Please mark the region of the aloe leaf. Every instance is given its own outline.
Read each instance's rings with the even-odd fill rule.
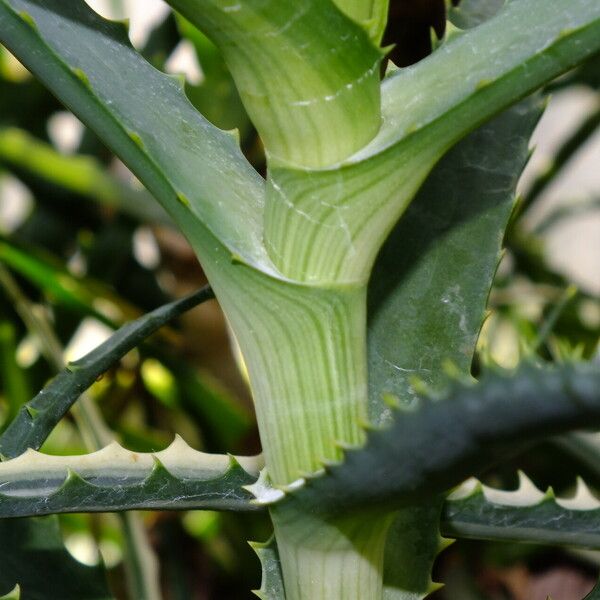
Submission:
[[[0,455],[7,457],[14,457],[19,455],[24,447],[38,449],[58,422],[83,392],[92,385],[97,378],[142,341],[170,320],[213,296],[210,288],[206,287],[191,295],[163,306],[123,326],[106,341],[82,358],[72,363],[60,373],[34,398],[20,409],[18,414],[0,437]]]
[[[397,410],[393,422],[387,427],[370,431],[366,446],[346,451],[343,463],[326,465],[323,473],[301,480],[291,487],[287,496],[284,491],[269,494],[266,504],[285,498],[300,507],[324,514],[338,514],[357,507],[376,506],[399,507],[409,505],[445,491],[496,463],[521,451],[544,438],[574,429],[597,426],[600,422],[600,369],[584,363],[567,365],[561,368],[542,368],[525,364],[514,374],[488,372],[477,385],[455,382],[442,401],[422,398],[411,409]]]
[[[445,503],[442,515],[441,527],[444,534],[456,538],[469,538],[518,542],[530,542],[586,548],[600,550],[600,502],[595,498],[582,480],[578,480],[576,494],[571,498],[557,498],[551,489],[545,492],[540,491],[527,477],[520,473],[520,485],[516,491],[504,491],[488,487],[475,480],[469,480],[450,495]]]
[[[390,392],[405,404],[415,396],[410,381],[417,377],[433,388],[439,388],[446,378],[445,362],[450,360],[455,371],[469,377],[476,341],[485,316],[487,300],[501,255],[503,234],[515,204],[516,184],[529,155],[528,140],[541,114],[538,101],[528,100],[507,111],[463,140],[440,161],[385,243],[376,262],[369,285],[368,326],[370,397],[370,417],[373,424],[382,425],[389,414],[381,397]]]
[[[375,135],[379,126],[380,104],[378,68],[381,54],[361,27],[349,19],[329,0],[245,0],[224,3],[219,0],[168,0],[170,4],[213,40],[223,54],[249,115],[259,132],[270,157],[287,163],[315,167],[334,163],[358,150]]]
[[[250,544],[256,553],[261,563],[262,574],[261,583],[261,589],[252,591],[255,595],[263,600],[285,600],[285,591],[281,569],[281,565],[278,553],[276,540],[273,535],[266,543],[259,543],[251,542]]]
[[[371,423],[382,425],[391,418],[392,412],[383,399],[384,393],[391,393],[403,403],[410,403],[413,393],[411,378],[418,377],[430,387],[441,388],[446,378],[446,362],[451,361],[453,370],[468,378],[477,337],[485,314],[487,299],[501,254],[502,237],[515,203],[516,182],[528,156],[528,139],[540,115],[538,100],[527,100],[510,109],[457,144],[436,166],[382,248],[369,281],[368,307],[369,415]],[[423,597],[432,589],[431,570],[435,557],[443,546],[438,531],[443,496],[439,496],[402,510],[391,527],[386,546],[384,579],[386,600]],[[409,560],[411,568],[397,568]]]
[[[495,16],[479,26],[456,35],[426,59],[408,68],[398,70],[385,78],[382,84],[382,125],[376,137],[357,153],[337,165],[316,171],[271,166],[265,213],[265,240],[272,259],[287,276],[310,281],[365,282],[383,240],[410,202],[432,167],[454,143],[499,112],[600,50],[600,5],[594,0],[558,0],[550,5],[544,0],[512,0]]]
[[[22,178],[35,177],[69,191],[88,198],[101,204],[116,208],[140,220],[172,224],[169,217],[145,190],[137,190],[125,184],[109,174],[96,159],[90,156],[75,156],[61,155],[50,145],[30,135],[27,131],[13,127],[0,129],[0,163]]]
[[[51,599],[70,600],[112,600],[113,596],[109,591],[104,576],[103,568],[86,566],[77,561],[63,546],[58,520],[55,518],[47,519],[24,519],[12,520],[0,519],[0,594],[6,594],[18,585],[20,589],[20,597],[24,600],[46,600]],[[42,563],[46,568],[38,568]]]
[[[156,453],[137,453],[128,451],[115,443],[91,454],[80,456],[49,456],[30,450],[14,459],[0,463],[0,518],[72,512],[108,512],[145,509],[160,510],[207,509],[220,510],[255,510],[259,508],[251,503],[252,495],[242,487],[255,481],[261,464],[260,457],[236,458],[231,456],[207,454],[192,449],[178,436],[167,449]]]
[[[81,0],[65,3],[60,0],[49,0],[41,4],[33,0],[1,0],[0,5],[0,41],[81,120],[99,135],[108,146],[126,163],[181,227],[187,232],[192,221],[196,228],[204,228],[208,237],[216,236],[231,252],[254,264],[263,262],[260,215],[263,198],[263,181],[244,158],[233,136],[214,127],[195,110],[183,93],[181,82],[154,69],[130,45],[124,25],[103,20]]]

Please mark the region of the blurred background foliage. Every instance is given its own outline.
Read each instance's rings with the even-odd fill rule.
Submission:
[[[48,93],[5,49],[0,48],[0,431],[54,373],[38,331],[28,323],[22,306],[15,302],[13,289],[61,343],[68,361],[79,357],[105,339],[115,327],[205,283],[204,275],[188,244],[122,163]],[[474,371],[491,362],[510,367],[531,354],[556,362],[575,357],[598,360],[600,309],[600,59],[596,57],[550,86],[554,96],[535,136],[539,147],[521,181],[521,198],[506,237],[506,248],[489,301],[490,313],[480,337]],[[248,390],[217,303],[212,301],[193,310],[128,355],[93,386],[90,393],[110,429],[124,446],[138,452],[164,449],[178,432],[192,447],[214,452],[257,453],[259,443]],[[161,579],[166,599],[233,599],[250,597],[248,590],[259,587],[259,563],[245,540],[264,540],[270,535],[267,520],[259,516],[206,512],[144,513],[143,520],[161,564]],[[225,129],[238,128],[243,151],[260,172],[264,172],[264,153],[217,48],[187,21],[166,11],[159,0],[98,0],[89,4],[109,17],[132,16],[131,40],[152,64],[169,72],[183,72],[188,99],[212,122]],[[463,541],[455,544],[439,559],[435,576],[448,584],[434,598],[544,600],[549,592],[555,600],[577,600],[593,587],[600,564],[600,555],[534,546]],[[103,560],[109,569],[116,594],[123,594],[123,542],[114,515],[67,515],[59,517],[66,546],[78,560],[91,564]],[[567,495],[575,484],[570,474],[577,471],[600,491],[600,467],[583,467],[556,445],[547,442],[485,477],[488,484],[514,489],[517,469],[523,469],[539,487],[551,486]],[[443,1],[394,1],[386,40],[397,43],[394,60],[408,65],[434,49],[444,31]],[[73,418],[62,420],[42,449],[49,454],[83,453],[87,450]],[[460,8],[451,8],[449,28],[462,25]]]

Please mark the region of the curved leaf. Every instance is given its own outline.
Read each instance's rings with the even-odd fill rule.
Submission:
[[[477,27],[456,35],[426,59],[408,68],[397,70],[382,82],[382,124],[378,134],[369,144],[344,162],[326,169],[309,171],[271,165],[265,216],[265,239],[274,261],[287,276],[310,281],[365,282],[383,240],[412,199],[433,166],[456,141],[505,108],[600,50],[600,4],[595,0],[556,0],[549,5],[546,0],[512,0],[494,17]]]
[[[490,488],[474,480],[468,481],[449,496],[443,508],[441,527],[444,534],[454,538],[468,538],[522,542],[530,542],[588,548],[596,550],[600,549],[600,502],[591,493],[583,481],[579,480],[574,498],[557,498],[551,489],[544,493],[535,487],[533,483],[521,473],[519,489],[512,491],[504,491]]]
[[[233,136],[214,127],[195,110],[185,96],[180,81],[159,72],[142,58],[132,47],[123,24],[106,21],[91,10],[83,0],[74,0],[66,3],[61,0],[1,0],[0,5],[0,41],[77,116],[100,136],[111,149],[124,161],[183,229],[188,231],[190,220],[215,235],[232,252],[253,264],[265,261],[261,240],[262,180],[244,158]]]
[[[234,3],[224,3],[219,0],[167,0],[170,4],[211,38],[223,53],[245,106],[260,134],[270,160],[279,160],[289,164],[317,167],[335,163],[355,152],[374,137],[380,125],[380,107],[379,64],[382,56],[362,28],[344,15],[331,0],[240,0]]]
[[[411,409],[396,410],[394,421],[386,428],[370,431],[365,447],[347,450],[343,463],[326,465],[324,472],[297,482],[290,487],[271,491],[265,501],[268,505],[284,498],[304,509],[326,514],[338,514],[357,507],[387,506],[391,508],[405,506],[449,489],[499,461],[515,454],[546,437],[578,428],[600,425],[600,370],[593,365],[579,364],[553,369],[525,365],[515,374],[487,373],[479,384],[456,384],[444,396],[444,401],[421,398]]]
[[[186,297],[163,306],[135,320],[124,325],[107,340],[82,358],[72,363],[60,373],[34,398],[23,406],[15,418],[0,437],[0,456],[15,457],[22,453],[24,448],[38,449],[58,422],[65,414],[82,393],[94,383],[98,377],[118,361],[129,351],[169,321],[204,301],[213,297],[212,291],[209,287],[205,287]]]
[[[115,443],[91,454],[65,457],[44,455],[31,450],[12,460],[0,463],[0,518],[72,512],[106,512],[147,509],[162,510],[206,509],[223,510],[256,510],[260,507],[251,504],[252,495],[242,487],[255,481],[261,464],[260,458],[255,457],[235,459],[231,456],[206,454],[192,449],[178,436],[166,450],[150,454],[130,452]]]
[[[285,600],[285,592],[280,560],[275,537],[273,536],[265,543],[260,543],[250,542],[250,546],[254,549],[261,563],[262,572],[261,583],[261,589],[252,591],[255,595],[263,600]]]
[[[501,253],[503,233],[514,206],[516,182],[529,154],[527,144],[540,113],[537,99],[522,102],[471,134],[450,151],[434,169],[382,248],[369,281],[368,306],[369,415],[371,422],[379,426],[390,420],[393,413],[385,404],[382,392],[392,393],[403,403],[409,403],[413,392],[410,381],[416,376],[437,390],[447,379],[444,362],[451,361],[454,369],[468,378],[477,337],[485,314],[488,295]],[[403,600],[424,597],[432,589],[431,572],[435,557],[444,546],[438,531],[443,495],[431,497],[401,511],[390,528],[385,553],[384,600]],[[411,568],[397,568],[409,560]]]

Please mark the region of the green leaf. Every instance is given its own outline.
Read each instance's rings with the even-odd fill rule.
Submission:
[[[446,381],[445,362],[451,361],[454,370],[468,378],[477,337],[484,317],[488,295],[500,256],[503,233],[514,206],[516,182],[528,156],[527,143],[539,116],[538,101],[529,100],[512,108],[471,134],[450,151],[434,169],[382,248],[370,279],[368,298],[369,416],[372,423],[383,425],[393,413],[384,401],[384,393],[392,393],[403,403],[409,403],[414,393],[410,384],[411,378],[418,377],[432,387],[438,388]],[[442,547],[438,530],[443,496],[423,500],[418,506],[403,509],[391,527],[386,546],[384,579],[386,600],[424,597],[431,589],[431,571],[435,557]],[[410,567],[400,567],[409,561]]]
[[[438,497],[404,509],[396,515],[388,533],[385,550],[383,579],[384,583],[383,600],[419,600],[440,587],[432,581],[431,574],[434,558],[449,544],[439,535],[439,524],[442,499]]]
[[[376,134],[380,122],[379,65],[381,54],[371,42],[363,29],[349,19],[329,0],[246,0],[225,4],[218,0],[168,0],[170,4],[213,40],[223,54],[248,112],[260,135],[271,160],[278,160],[290,164],[317,167],[335,163],[358,150]]]
[[[129,351],[169,321],[200,303],[213,297],[211,289],[206,286],[196,293],[158,308],[138,319],[124,325],[107,340],[82,358],[72,363],[60,373],[33,399],[22,407],[17,416],[0,437],[0,455],[6,457],[15,457],[22,453],[24,448],[38,449],[58,422],[83,392],[93,384],[97,378],[124,356]]]
[[[0,518],[72,512],[109,512],[129,510],[179,510],[200,509],[253,511],[261,508],[251,503],[252,495],[242,487],[255,481],[261,464],[259,457],[237,459],[231,456],[206,454],[192,449],[178,436],[167,449],[156,453],[137,453],[128,451],[114,443],[97,452],[82,456],[49,456],[30,450],[15,459],[0,463]]]
[[[452,368],[468,378],[477,338],[485,316],[487,300],[501,255],[503,235],[515,204],[516,184],[528,158],[528,141],[540,116],[538,101],[526,101],[507,111],[463,140],[440,161],[385,243],[375,265],[369,286],[368,329],[370,420],[377,425],[383,424],[388,413],[382,395],[389,392],[405,403],[409,403],[415,394],[410,381],[417,377],[433,388],[439,388],[447,378],[444,367],[446,361],[452,361]]]
[[[0,600],[20,600],[21,595],[20,594],[20,588],[18,584],[9,592],[10,593],[0,596]]]
[[[545,494],[521,473],[519,489],[512,491],[504,491],[490,488],[474,480],[469,480],[449,496],[443,508],[441,527],[444,534],[456,538],[469,538],[518,542],[530,542],[587,548],[596,550],[600,549],[600,503],[591,493],[583,481],[579,479],[575,496],[571,498],[557,498],[550,488]]]
[[[265,543],[261,543],[249,542],[256,553],[261,563],[262,572],[261,587],[259,590],[253,590],[254,594],[263,600],[285,600],[285,592],[281,567],[275,536],[273,536]]]
[[[343,463],[326,465],[324,472],[301,480],[290,487],[269,494],[266,503],[272,503],[283,498],[320,514],[339,514],[357,507],[397,507],[406,506],[445,491],[496,463],[520,452],[544,438],[578,428],[599,426],[600,422],[600,370],[593,365],[582,363],[556,368],[535,367],[525,364],[514,374],[487,372],[478,384],[456,383],[438,400],[427,399],[423,396],[409,409],[397,410],[392,423],[387,427],[370,431],[365,447],[347,450]]]
[[[0,594],[6,594],[19,585],[20,589],[20,597],[24,600],[113,600],[105,581],[102,567],[88,567],[75,560],[63,546],[57,518],[32,519],[0,520]]]
[[[389,75],[382,83],[382,124],[378,134],[367,146],[338,165],[316,171],[271,166],[265,213],[265,239],[269,253],[280,270],[288,276],[307,281],[348,283],[365,281],[384,239],[410,202],[435,163],[455,142],[502,110],[600,50],[600,4],[595,0],[556,0],[550,5],[544,0],[512,0],[494,17],[478,27],[458,34],[423,61]]]
[[[214,234],[232,252],[252,264],[265,262],[261,239],[261,208],[263,201],[263,181],[243,156],[233,136],[214,127],[196,111],[184,95],[180,82],[154,69],[130,45],[124,25],[103,20],[81,0],[75,0],[66,4],[60,0],[47,0],[42,4],[34,0],[1,0],[0,5],[0,41],[81,120],[99,135],[108,146],[126,163],[186,233],[193,226],[204,233],[206,257]]]

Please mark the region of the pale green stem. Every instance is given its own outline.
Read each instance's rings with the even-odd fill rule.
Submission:
[[[156,558],[150,546],[140,519],[134,512],[117,513],[124,536],[126,548],[124,555],[128,584],[132,598],[136,600],[160,600],[161,596]],[[0,262],[0,283],[13,302],[17,311],[31,334],[37,338],[42,353],[54,369],[60,371],[65,368],[63,348],[45,314],[39,310],[28,300],[9,271]],[[114,438],[104,421],[96,405],[88,395],[83,393],[76,404],[71,409],[72,414],[87,449],[91,451],[98,450],[112,442]]]
[[[361,425],[367,418],[366,357],[366,291],[364,286],[315,287],[272,279],[256,272],[241,270],[238,282],[248,274],[253,280],[243,287],[245,293],[220,287],[218,281],[213,281],[219,299],[230,319],[248,368],[268,473],[275,484],[288,484],[305,474],[320,470],[324,461],[341,460],[341,445],[359,445],[365,440]],[[285,506],[272,511],[286,590],[286,600],[356,600],[381,598],[383,553],[389,517],[383,513],[372,515],[358,514],[342,519],[322,519],[314,515],[301,512],[290,513]]]
[[[340,444],[359,445],[363,440],[363,433],[359,424],[366,419],[367,402],[365,324],[365,289],[354,287],[330,289],[298,285],[264,278],[259,288],[250,285],[246,293],[221,294],[220,299],[231,321],[249,372],[263,449],[269,474],[275,484],[287,484],[306,474],[321,469],[323,461],[341,458]]]
[[[288,512],[284,507],[271,510],[282,568],[287,600],[378,600],[382,598],[384,549],[386,537],[393,515],[382,513],[356,513],[344,518],[332,519],[321,519],[313,515]]]

